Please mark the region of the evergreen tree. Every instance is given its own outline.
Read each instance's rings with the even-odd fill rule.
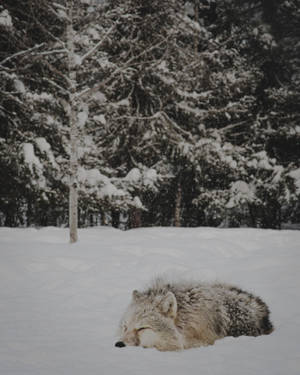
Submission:
[[[62,174],[56,156],[65,157],[62,141],[64,130],[61,125],[63,116],[63,112],[59,109],[59,104],[55,94],[57,87],[52,81],[53,68],[43,57],[43,48],[54,41],[52,35],[58,35],[62,32],[63,26],[61,20],[48,6],[49,2],[32,0],[24,2],[4,1],[0,7],[0,27],[1,31],[0,42],[1,47],[0,66],[0,104],[1,127],[0,132],[1,146],[1,190],[0,197],[1,201],[2,225],[56,224],[56,218],[65,215],[65,201],[61,198],[64,194],[64,185],[60,181]]]
[[[3,172],[0,187],[0,220],[2,225],[45,225],[66,223],[70,169],[70,117],[76,125],[78,162],[73,181],[79,195],[79,224],[108,223],[126,228],[144,225],[246,225],[278,228],[284,220],[299,220],[299,100],[298,17],[299,1],[240,0],[210,1],[149,0],[104,1],[74,0],[73,23],[73,37],[67,34],[69,2],[65,0],[51,1],[26,0],[26,13],[23,3],[5,0],[0,4],[0,121],[0,165]],[[73,66],[69,65],[68,52],[72,49]]]

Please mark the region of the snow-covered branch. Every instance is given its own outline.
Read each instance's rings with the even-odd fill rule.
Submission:
[[[243,120],[237,123],[231,124],[220,129],[219,130],[220,133],[224,133],[233,129],[242,125],[249,123],[249,119],[245,119],[247,120]]]
[[[0,60],[0,65],[2,65],[15,58],[24,55],[29,54],[38,49],[46,45],[44,44],[46,43],[42,43],[37,45],[36,45],[33,47],[26,50],[20,51],[8,57],[1,61]]]
[[[159,42],[157,44],[153,45],[148,48],[144,50],[139,54],[135,56],[133,56],[124,64],[120,67],[116,69],[103,81],[96,85],[91,88],[88,88],[77,94],[77,98],[89,97],[100,89],[106,86],[114,77],[123,72],[130,67],[135,65],[134,61],[138,60],[141,57],[149,53],[154,49],[158,47],[164,43],[169,39],[170,39],[170,35],[169,37],[164,38]]]

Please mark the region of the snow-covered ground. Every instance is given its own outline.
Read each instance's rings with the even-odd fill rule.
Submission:
[[[102,374],[139,375],[197,374],[226,375],[300,375],[300,231],[282,231],[247,229],[179,228],[159,228],[139,229],[123,232],[111,228],[101,227],[79,230],[80,242],[73,245],[68,244],[68,229],[48,228],[38,229],[22,229],[0,228],[0,373],[4,375],[78,375]],[[154,349],[144,349],[138,347],[114,348],[115,334],[119,320],[130,299],[132,290],[141,288],[153,277],[161,274],[169,275],[173,278],[192,278],[206,281],[217,280],[233,283],[262,297],[270,307],[272,320],[276,328],[272,335],[256,337],[226,338],[209,347],[196,348],[179,352],[160,352]]]

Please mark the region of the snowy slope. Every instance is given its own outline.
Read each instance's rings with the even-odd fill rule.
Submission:
[[[123,232],[110,228],[101,227],[79,230],[80,242],[69,246],[67,230],[55,228],[33,229],[20,229],[0,228],[0,373],[4,375],[37,375],[118,374],[123,375],[156,374],[267,375],[295,375],[300,373],[300,297],[299,292],[300,272],[300,231],[279,231],[250,229],[174,228],[158,228],[140,229]],[[271,317],[276,329],[270,336],[230,338],[221,339],[213,346],[187,350],[182,352],[160,352],[154,349],[145,349],[133,347],[120,349],[114,347],[116,329],[120,318],[131,296],[132,289],[141,288],[157,274],[167,274],[174,278],[192,278],[202,280],[218,280],[233,283],[262,297],[268,304],[272,312]]]

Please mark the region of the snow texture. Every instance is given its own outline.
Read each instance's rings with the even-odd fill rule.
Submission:
[[[300,326],[300,300],[299,289],[300,273],[299,231],[283,231],[248,229],[178,228],[160,228],[138,229],[125,232],[106,227],[79,230],[79,242],[70,246],[68,242],[68,230],[59,228],[27,229],[0,228],[0,250],[1,254],[0,273],[0,361],[1,375],[92,375],[97,374],[118,375],[186,374],[239,375],[298,375],[300,366],[299,342]],[[132,289],[141,289],[154,277],[161,274],[171,275],[173,279],[190,279],[208,281],[218,280],[233,283],[262,297],[269,306],[275,330],[270,336],[227,338],[217,341],[215,345],[178,352],[160,352],[154,349],[144,349],[139,347],[115,348],[115,334],[119,320],[131,297]]]

